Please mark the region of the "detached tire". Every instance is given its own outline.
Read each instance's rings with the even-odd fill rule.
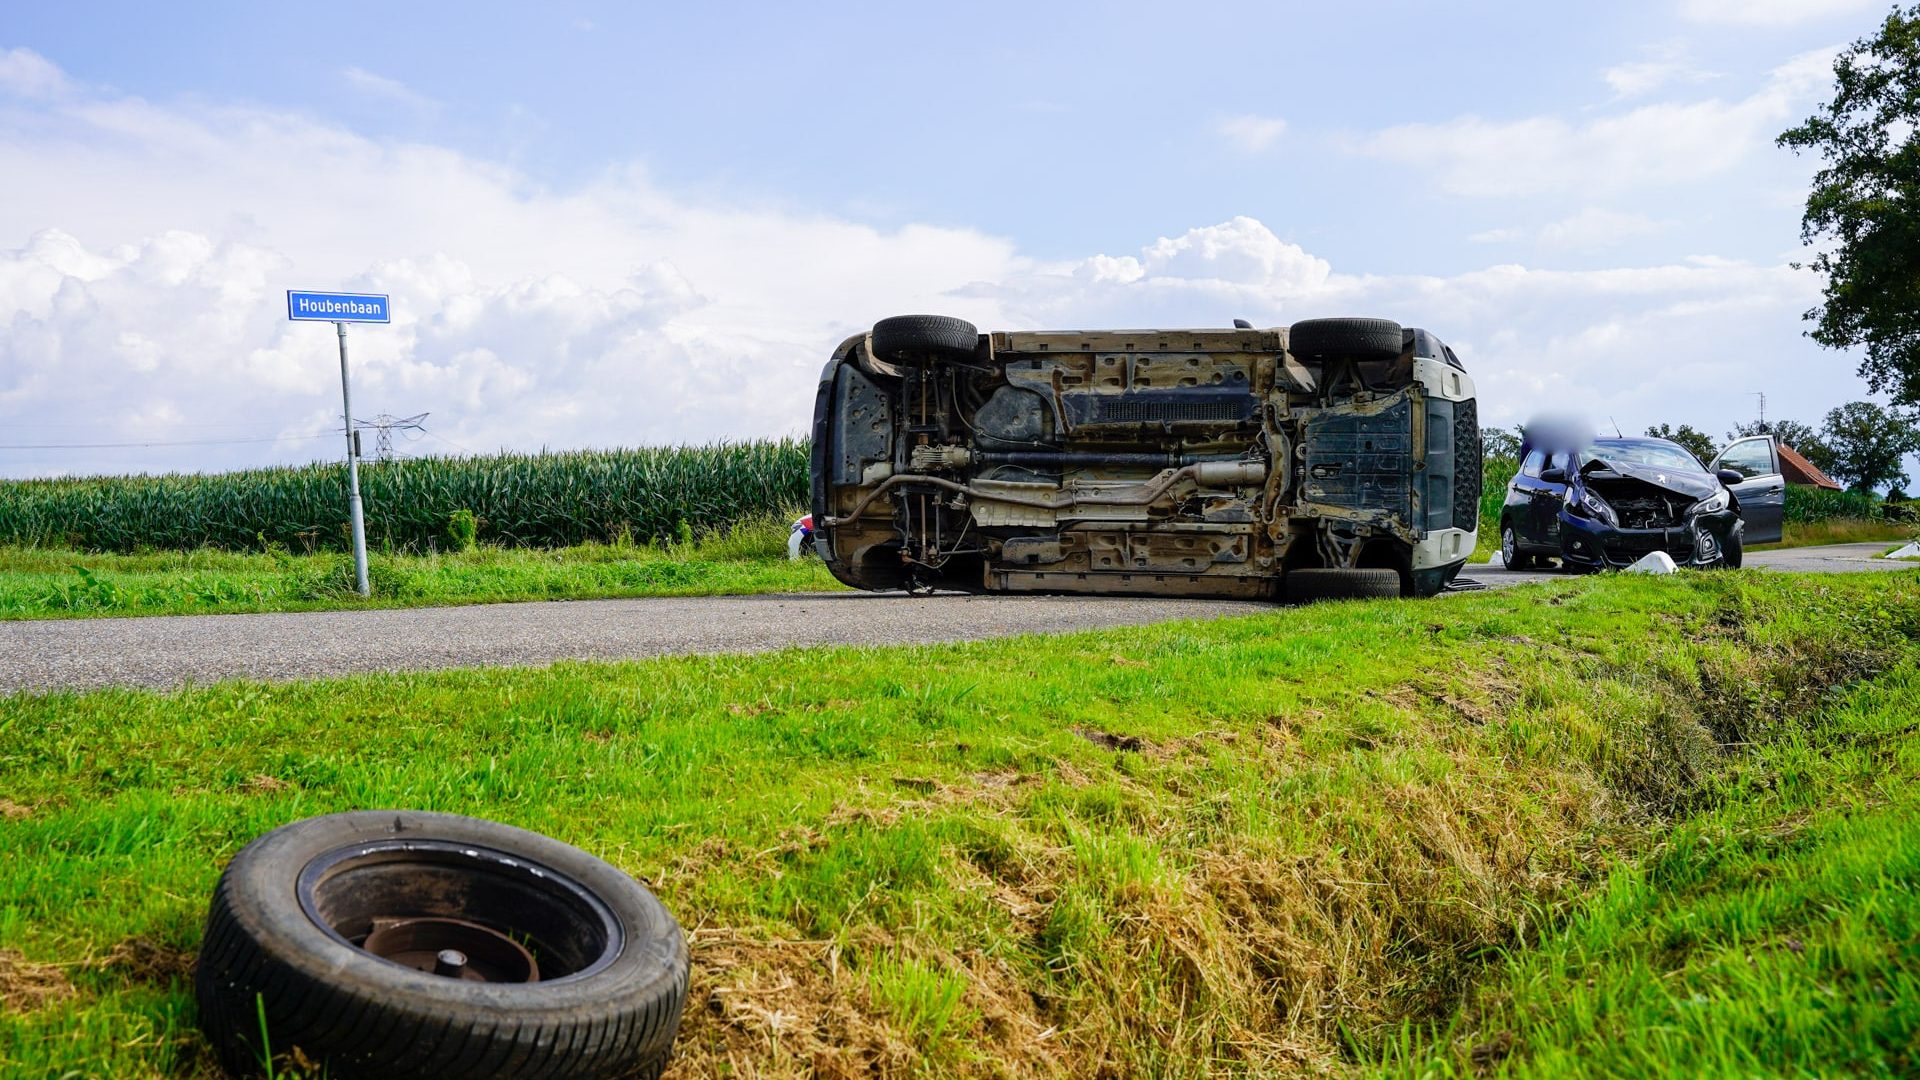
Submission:
[[[1402,580],[1399,572],[1392,569],[1347,569],[1302,568],[1288,571],[1284,580],[1285,597],[1290,601],[1311,601],[1341,599],[1396,598],[1402,596]]]
[[[1398,358],[1404,350],[1404,334],[1401,325],[1389,320],[1366,318],[1329,318],[1303,321],[1291,324],[1288,351],[1300,359],[1323,359],[1388,360]]]
[[[872,331],[872,350],[881,360],[910,362],[927,360],[935,356],[971,356],[978,347],[979,332],[974,325],[958,318],[927,315],[907,315],[884,319],[875,324]]]
[[[333,1078],[527,1077],[654,1078],[665,1068],[687,993],[688,957],[680,929],[658,900],[619,869],[572,846],[511,826],[453,815],[405,811],[362,811],[304,819],[261,836],[237,854],[216,885],[194,981],[202,1028],[231,1075],[259,1075],[267,1061],[306,1060]]]

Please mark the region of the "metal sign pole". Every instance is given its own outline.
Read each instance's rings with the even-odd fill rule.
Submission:
[[[363,598],[370,594],[363,514],[357,467],[358,456],[351,411],[346,322],[336,322],[338,334],[347,451],[351,531],[357,590]]]

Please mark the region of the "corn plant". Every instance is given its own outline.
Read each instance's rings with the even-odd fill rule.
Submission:
[[[478,543],[549,548],[625,537],[643,543],[724,531],[743,519],[785,512],[806,503],[808,487],[808,444],[802,439],[782,439],[687,447],[409,459],[363,464],[361,476],[369,544],[377,549],[424,551],[447,547],[450,521],[461,510],[472,514]],[[0,482],[0,544],[63,546],[92,551],[178,550],[208,547],[245,551],[280,545],[289,551],[343,550],[348,544],[344,464],[320,464],[216,474],[109,477]]]

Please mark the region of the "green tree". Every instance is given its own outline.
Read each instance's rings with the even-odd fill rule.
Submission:
[[[1483,427],[1481,431],[1482,455],[1485,460],[1508,459],[1517,460],[1522,442],[1521,429],[1507,429],[1495,427]]]
[[[1823,304],[1805,313],[1815,327],[1808,334],[1821,345],[1837,349],[1865,347],[1860,373],[1873,391],[1890,393],[1896,405],[1920,404],[1920,6],[1891,10],[1875,37],[1860,40],[1834,60],[1835,97],[1804,122],[1779,136],[1778,145],[1818,154],[1825,164],[1815,176],[1802,221],[1802,241],[1819,249],[1809,265],[1825,279]]]
[[[1646,435],[1676,443],[1694,455],[1703,465],[1717,455],[1718,449],[1709,435],[1687,424],[1674,427],[1664,423],[1646,428]]]
[[[1835,479],[1848,484],[1852,490],[1867,493],[1888,485],[1904,485],[1909,481],[1902,460],[1907,454],[1920,453],[1920,418],[1868,402],[1850,402],[1827,413],[1822,437],[1834,454],[1834,465],[1827,470]]]

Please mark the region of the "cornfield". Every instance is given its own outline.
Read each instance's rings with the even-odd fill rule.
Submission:
[[[1852,491],[1832,491],[1794,485],[1786,489],[1784,515],[1785,521],[1799,523],[1816,523],[1839,519],[1854,519],[1877,520],[1888,516],[1884,505],[1872,496]]]
[[[792,510],[807,501],[809,458],[805,440],[788,439],[691,447],[410,459],[361,464],[361,481],[369,546],[400,552],[448,548],[455,514],[471,511],[479,541],[503,546],[554,547],[593,541],[648,541],[719,532],[744,519]],[[180,550],[207,547],[242,550],[279,546],[291,551],[342,550],[349,545],[345,464],[324,464],[205,475],[167,475],[0,482],[0,544],[71,547],[91,551]]]
[[[1483,465],[1480,522],[1479,528],[1482,537],[1492,536],[1497,541],[1501,518],[1507,487],[1518,470],[1518,460],[1506,457],[1487,458]]]

